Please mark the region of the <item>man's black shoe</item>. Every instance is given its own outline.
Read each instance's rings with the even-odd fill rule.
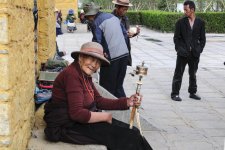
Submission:
[[[190,94],[190,96],[189,97],[196,100],[201,100],[201,97],[195,94]]]
[[[182,101],[182,99],[178,96],[180,95],[177,95],[170,98],[173,100],[176,101]]]

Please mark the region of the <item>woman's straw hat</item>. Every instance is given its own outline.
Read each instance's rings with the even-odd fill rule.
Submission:
[[[79,54],[82,54],[91,56],[96,58],[100,60],[101,60],[101,64],[102,66],[106,66],[110,64],[110,63],[104,56],[103,52],[103,48],[99,43],[95,42],[86,42],[88,43],[84,43],[81,47],[80,51],[75,51],[71,53],[71,57],[75,59],[75,60],[79,60],[78,59]]]
[[[130,0],[114,0],[111,2],[117,5],[131,7],[129,6],[134,6],[128,1]]]

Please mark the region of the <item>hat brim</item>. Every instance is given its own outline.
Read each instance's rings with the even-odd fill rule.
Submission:
[[[86,12],[84,16],[93,16],[97,14],[98,13],[90,13],[88,12],[87,14]]]
[[[92,16],[96,15],[99,11],[101,7],[99,6],[94,6],[92,9],[85,13],[84,11],[85,15],[86,16]]]
[[[75,51],[71,53],[71,57],[76,60],[78,60],[79,54],[82,54],[94,57],[100,60],[101,62],[101,66],[109,66],[110,64],[110,63],[105,57],[95,54],[87,52]]]
[[[112,1],[113,4],[117,4],[117,5],[130,7],[134,5],[130,3],[129,4],[125,4],[117,3],[116,1]]]

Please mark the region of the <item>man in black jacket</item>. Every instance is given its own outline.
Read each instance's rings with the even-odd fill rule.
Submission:
[[[176,66],[175,70],[172,85],[172,89],[171,96],[172,100],[176,101],[180,101],[182,100],[179,96],[179,92],[181,87],[182,79],[186,64],[188,64],[189,68],[189,86],[188,91],[191,95],[189,97],[194,99],[196,100],[200,100],[201,98],[200,96],[196,95],[197,89],[196,76],[196,72],[197,72],[200,54],[201,54],[205,45],[206,40],[205,33],[205,23],[199,18],[195,16],[195,5],[193,1],[184,1],[184,11],[185,17],[182,18],[177,21],[174,36],[175,50],[176,48],[177,54]]]

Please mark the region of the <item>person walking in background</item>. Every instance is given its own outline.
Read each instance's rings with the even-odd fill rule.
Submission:
[[[97,71],[101,65],[108,66],[109,62],[104,56],[102,47],[99,43],[93,42],[87,42],[82,45],[80,51],[75,51],[71,53],[72,58],[74,58],[74,62],[62,71],[57,77],[54,82],[52,97],[51,101],[45,105],[45,112],[44,119],[46,123],[46,127],[44,131],[46,136],[49,141],[56,142],[60,141],[68,143],[80,144],[84,145],[89,144],[98,144],[105,145],[108,150],[152,150],[152,148],[137,128],[130,129],[128,124],[113,118],[111,113],[101,111],[102,109],[107,110],[126,110],[133,106],[139,106],[138,97],[142,95],[134,94],[128,98],[110,99],[102,97],[98,92],[93,84],[91,75]]]
[[[57,20],[60,26],[62,26],[62,20],[63,22],[62,18],[62,14],[61,10],[59,10],[57,18]]]
[[[76,17],[74,13],[74,10],[73,9],[69,9],[66,19],[65,23],[67,26],[67,32],[71,33],[72,31],[72,33],[76,30],[77,30],[76,24],[75,23]]]
[[[112,3],[115,4],[115,8],[113,12],[111,13],[113,14],[117,17],[118,17],[121,23],[125,28],[127,32],[127,35],[125,37],[127,46],[129,51],[128,64],[130,66],[132,66],[131,48],[130,39],[128,39],[136,36],[140,33],[140,28],[137,26],[135,30],[136,31],[130,30],[130,25],[128,17],[124,15],[128,12],[129,7],[134,6],[128,1],[130,0],[113,0]]]
[[[74,10],[73,9],[69,9],[68,13],[66,17],[66,22],[69,23],[67,22],[74,23],[76,19],[75,13],[74,15]]]
[[[55,12],[56,22],[56,36],[63,34],[62,31],[61,27],[58,16],[59,12],[60,11],[56,8],[55,7],[54,14]]]
[[[172,100],[177,101],[182,101],[182,100],[179,95],[179,92],[181,87],[182,79],[186,64],[188,64],[189,68],[189,86],[188,91],[191,95],[189,97],[199,101],[202,98],[196,94],[197,90],[197,86],[196,75],[198,68],[199,61],[200,55],[202,52],[206,42],[205,29],[205,25],[204,21],[199,18],[195,16],[195,3],[189,0],[184,2],[184,11],[185,17],[182,18],[178,20],[175,27],[174,39],[175,47],[176,52],[177,50],[177,55],[176,66],[172,83],[172,89],[171,96]]]
[[[126,95],[124,91],[123,84],[126,73],[129,53],[124,36],[127,36],[126,29],[120,24],[120,20],[112,14],[108,13],[101,12],[99,11],[100,7],[95,5],[92,1],[91,3],[85,4],[83,9],[85,13],[85,17],[88,19],[91,24],[91,29],[93,36],[93,37],[92,41],[100,43],[103,47],[105,56],[110,62],[112,64],[108,67],[101,67],[100,70],[100,85],[110,92],[110,93],[119,98],[122,97],[126,97]]]

